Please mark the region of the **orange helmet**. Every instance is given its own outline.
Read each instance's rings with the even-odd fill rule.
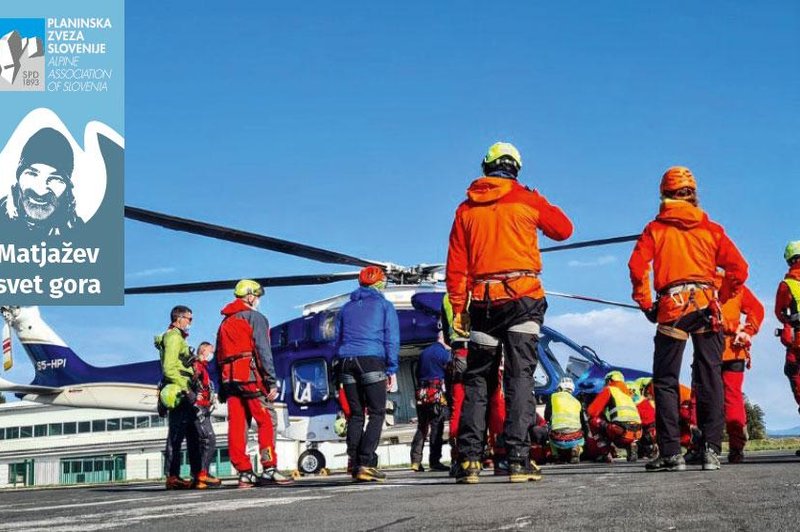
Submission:
[[[690,188],[696,191],[697,187],[695,179],[692,173],[688,168],[681,166],[675,166],[670,168],[663,174],[660,186],[660,190],[662,194],[684,188]]]
[[[378,266],[371,265],[364,268],[360,271],[359,278],[359,284],[363,286],[370,286],[385,281],[386,277],[384,271]]]

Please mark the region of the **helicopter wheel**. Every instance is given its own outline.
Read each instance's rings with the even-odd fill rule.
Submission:
[[[306,475],[320,473],[325,468],[326,462],[324,455],[318,449],[308,449],[299,455],[297,467],[300,473]]]

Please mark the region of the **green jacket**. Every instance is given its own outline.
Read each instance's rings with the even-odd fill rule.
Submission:
[[[155,337],[155,346],[159,351],[164,383],[170,383],[178,385],[182,391],[189,391],[190,383],[194,373],[193,365],[191,360],[192,356],[189,346],[180,329],[173,327],[162,334]]]

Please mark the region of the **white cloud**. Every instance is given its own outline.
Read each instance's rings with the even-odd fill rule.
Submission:
[[[647,321],[641,313],[620,309],[604,309],[581,313],[570,313],[546,317],[547,325],[565,334],[581,345],[587,345],[595,349],[600,357],[612,364],[641,370],[652,371],[654,326]],[[787,379],[783,373],[785,351],[773,333],[778,324],[775,318],[768,314],[759,335],[754,338],[752,351],[753,365],[745,375],[744,391],[752,402],[759,404],[765,413],[769,429],[780,429],[800,425],[800,418]],[[691,346],[687,345],[682,366],[681,382],[690,383]]]
[[[157,268],[147,269],[136,272],[131,273],[126,275],[126,278],[130,279],[147,277],[175,272],[177,268],[171,267],[161,267]]]
[[[568,261],[567,265],[570,267],[594,267],[606,265],[614,263],[617,261],[616,257],[612,255],[604,255],[595,259],[587,261],[573,260]]]

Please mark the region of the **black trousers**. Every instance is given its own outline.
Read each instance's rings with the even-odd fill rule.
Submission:
[[[385,409],[387,393],[385,375],[385,364],[381,358],[364,356],[365,357],[351,357],[342,359],[340,378],[344,385],[344,389],[351,413],[347,426],[347,454],[353,466],[377,467],[377,457],[376,450],[379,444],[385,417]],[[369,420],[364,430],[366,408]],[[381,380],[375,381],[379,374],[384,375]]]
[[[695,311],[684,316],[676,323],[677,327],[691,335],[694,351],[692,382],[697,401],[697,414],[698,426],[710,448],[720,453],[724,424],[723,401],[723,387],[721,371],[721,357],[724,345],[722,332],[695,332],[709,326],[706,311]],[[679,381],[683,351],[687,340],[681,340],[657,331],[654,341],[655,347],[653,369],[653,379],[656,408],[656,429],[660,452],[664,457],[680,454]]]
[[[525,297],[496,305],[489,306],[474,301],[470,306],[471,329],[467,367],[463,377],[465,394],[459,431],[458,444],[460,459],[473,461],[480,460],[486,428],[488,395],[497,384],[498,368],[502,358],[504,365],[503,382],[506,404],[506,416],[504,435],[508,461],[513,462],[523,462],[528,458],[530,442],[528,429],[531,425],[535,411],[534,384],[533,375],[538,362],[538,329],[543,322],[547,306],[547,300]]]
[[[422,461],[424,442],[430,433],[430,444],[429,463],[431,465],[440,463],[442,454],[444,422],[447,416],[447,409],[441,405],[421,405],[417,404],[417,409],[418,423],[417,430],[411,444],[411,451],[410,455],[412,463],[421,463]]]
[[[211,462],[214,458],[216,450],[216,438],[211,419],[210,413],[208,407],[196,407],[195,428],[198,436],[198,440],[200,457],[200,470],[208,473]]]
[[[168,418],[168,432],[165,453],[165,473],[169,476],[179,476],[181,464],[181,449],[184,438],[186,439],[188,456],[192,476],[196,476],[201,470],[201,464],[198,431],[197,433],[195,408],[184,398],[175,408],[169,411]]]

